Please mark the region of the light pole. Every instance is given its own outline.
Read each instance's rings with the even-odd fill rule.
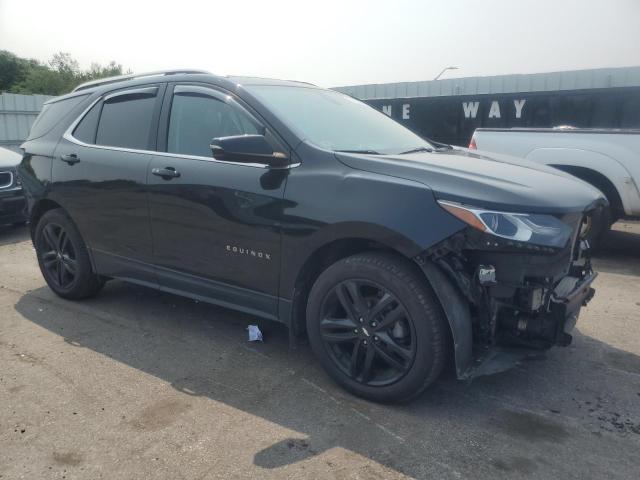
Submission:
[[[460,67],[454,66],[450,66],[443,68],[443,69],[434,79],[434,80],[438,80],[443,73],[448,70],[455,70],[459,68]]]

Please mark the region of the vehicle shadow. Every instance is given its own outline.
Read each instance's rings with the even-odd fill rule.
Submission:
[[[0,246],[8,245],[22,242],[30,239],[29,226],[0,225]]]
[[[498,477],[526,474],[535,468],[548,468],[554,458],[519,460],[507,456],[480,456],[473,450],[459,447],[476,442],[502,453],[505,444],[520,445],[525,453],[532,442],[559,444],[573,441],[573,423],[584,423],[591,428],[625,436],[640,432],[640,417],[620,417],[615,398],[601,400],[607,393],[626,388],[619,402],[633,402],[640,393],[624,375],[640,375],[640,357],[577,333],[572,347],[552,351],[541,361],[530,361],[509,372],[464,383],[456,380],[449,373],[412,404],[381,406],[352,397],[330,382],[318,367],[308,347],[289,350],[287,330],[274,323],[161,292],[113,281],[109,283],[101,295],[85,302],[73,303],[57,299],[44,287],[23,295],[14,308],[26,319],[62,337],[73,347],[86,348],[158,378],[186,395],[207,397],[299,433],[254,453],[254,464],[267,469],[282,467],[341,446],[400,473],[414,477],[474,476],[480,472]],[[264,331],[264,344],[246,343],[246,325],[255,323]],[[575,476],[575,465],[559,456],[552,468]],[[630,462],[631,455],[619,448],[620,462]],[[600,441],[589,433],[587,441]],[[48,303],[56,308],[40,308]]]

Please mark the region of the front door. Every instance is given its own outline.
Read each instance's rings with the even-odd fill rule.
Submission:
[[[154,261],[161,286],[168,291],[188,292],[223,305],[238,307],[248,312],[276,318],[280,257],[280,232],[279,219],[282,213],[284,189],[287,170],[274,171],[263,165],[223,162],[212,158],[210,146],[212,138],[235,135],[267,133],[260,122],[229,95],[208,87],[193,85],[169,86],[163,107],[159,140],[163,151],[150,164],[149,189],[149,203],[153,242]]]

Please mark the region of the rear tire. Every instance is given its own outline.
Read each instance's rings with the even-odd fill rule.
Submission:
[[[39,221],[35,229],[34,242],[40,269],[49,287],[59,296],[68,299],[81,299],[93,296],[101,290],[105,283],[102,277],[94,273],[87,248],[79,232],[74,224],[63,209],[55,209],[46,212]]]
[[[402,257],[383,253],[364,253],[342,259],[325,270],[317,279],[310,292],[307,310],[307,329],[311,346],[323,367],[336,382],[355,395],[377,402],[392,402],[405,401],[417,396],[439,377],[446,359],[446,321],[440,304],[424,277],[415,265]]]

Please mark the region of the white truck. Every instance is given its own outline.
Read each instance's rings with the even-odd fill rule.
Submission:
[[[475,130],[468,148],[491,152],[502,153],[524,158],[560,169],[598,188],[608,199],[610,206],[591,219],[589,239],[596,244],[613,223],[620,218],[636,217],[640,215],[640,130],[620,129],[581,129],[570,127],[557,127],[555,128],[520,128],[502,129],[482,128]]]

